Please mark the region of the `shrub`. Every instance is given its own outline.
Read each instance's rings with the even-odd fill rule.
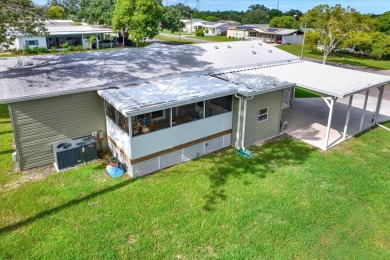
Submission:
[[[21,54],[21,51],[16,49],[17,48],[12,48],[14,49],[10,49],[11,54],[13,55],[17,55]]]
[[[197,29],[195,33],[196,36],[200,37],[204,37],[204,33],[202,29]]]
[[[38,46],[34,46],[36,47],[33,47],[32,52],[33,53],[35,54],[39,54],[40,52],[40,48]]]
[[[207,29],[204,31],[207,35],[209,32],[209,30]]]
[[[69,46],[65,49],[68,51],[74,51],[75,49],[75,47],[73,46]]]
[[[47,48],[43,47],[40,47],[39,50],[40,53],[48,53],[49,52]]]
[[[62,43],[60,45],[61,48],[66,49],[68,47],[68,43],[66,42]]]
[[[50,49],[50,51],[54,53],[55,52],[57,52],[57,48],[54,46],[53,45]]]
[[[82,45],[77,45],[75,48],[75,50],[80,51],[84,51],[84,49]]]
[[[23,53],[27,54],[31,54],[32,53],[32,49],[27,45],[25,45],[23,49]]]

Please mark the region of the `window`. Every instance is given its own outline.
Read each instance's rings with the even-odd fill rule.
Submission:
[[[193,103],[177,107],[172,109],[172,116],[173,114],[172,124],[173,126],[182,124],[197,120],[203,118],[203,108],[198,104],[202,103],[203,105],[203,102],[199,102],[197,103]]]
[[[116,109],[110,104],[111,103],[105,102],[105,112],[107,117],[111,119],[115,124],[116,122],[116,111],[115,113]]]
[[[128,118],[118,111],[117,112],[117,125],[123,130],[127,133],[129,133],[128,120]]]
[[[208,100],[204,103],[206,103],[206,117],[209,117],[225,113],[232,111],[232,96],[224,96],[226,97],[222,97],[214,99]]]
[[[152,119],[157,120],[166,118],[165,117],[165,115],[164,110],[162,110],[158,111],[152,112]]]
[[[147,113],[135,116],[132,117],[132,136],[136,136],[156,131],[170,127],[170,109],[165,109],[167,110],[161,110],[149,113]]]
[[[26,40],[25,43],[28,47],[29,46],[39,45],[39,44],[38,40]]]
[[[262,122],[267,120],[268,118],[268,112],[269,108],[262,108],[264,109],[259,109],[258,122]]]

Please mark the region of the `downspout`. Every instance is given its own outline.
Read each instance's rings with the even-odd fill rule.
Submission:
[[[235,97],[239,99],[239,105],[237,118],[237,122],[236,139],[235,146],[238,150],[240,149],[239,145],[240,133],[241,113],[242,115],[241,111],[242,97],[237,95],[237,93],[236,92]]]
[[[245,150],[244,144],[245,136],[246,120],[247,105],[247,101],[250,100],[251,100],[255,97],[254,96],[250,96],[252,97],[246,98],[245,97],[244,102],[243,119],[243,123],[241,139],[241,149],[244,150]]]

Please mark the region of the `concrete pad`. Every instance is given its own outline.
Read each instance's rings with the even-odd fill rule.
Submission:
[[[294,99],[290,101],[290,107],[283,110],[282,117],[283,121],[288,120],[288,127],[283,132],[318,148],[325,150],[325,142],[327,125],[329,113],[329,109],[325,102],[322,98],[302,98],[300,99]],[[342,99],[338,99],[335,104],[329,140],[329,145],[332,146],[336,145],[343,141],[343,135],[349,103],[349,97]],[[355,135],[359,133],[360,122],[363,112],[363,108],[365,96],[365,93],[354,94],[347,133],[347,138]],[[363,130],[367,129],[373,125],[372,121],[374,117],[379,92],[376,88],[372,88],[370,94],[364,119]],[[379,117],[379,122],[390,121],[390,88],[386,87]]]

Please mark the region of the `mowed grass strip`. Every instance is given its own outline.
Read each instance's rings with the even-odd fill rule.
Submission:
[[[252,258],[336,258],[385,259],[390,257],[390,132],[380,128],[375,128],[349,140],[327,152],[322,152],[289,138],[280,138],[262,146],[249,148],[256,156],[252,159],[242,158],[231,148],[167,169],[146,177],[132,180],[126,176],[118,180],[106,177],[102,162],[91,163],[65,172],[52,174],[40,180],[11,185],[14,179],[10,179],[0,188],[0,258],[70,258],[88,258],[156,259],[167,258],[195,259],[206,258],[235,259]],[[1,174],[19,175],[11,171],[9,161],[0,160]],[[5,111],[2,107],[0,117],[5,123],[0,125],[0,133],[10,128]],[[2,146],[5,158],[10,157],[11,143],[8,138]]]
[[[316,98],[321,97],[321,94],[318,93],[304,88],[299,87],[295,87],[294,97],[297,98]]]
[[[180,40],[177,38],[170,37],[159,35],[158,35],[153,38],[155,40],[165,41],[174,43],[179,44],[194,44],[194,42],[186,40],[180,39]]]
[[[203,36],[205,37],[197,36],[185,36],[188,38],[192,38],[197,39],[204,40],[212,42],[232,42],[237,40],[233,38],[229,38],[226,36]]]
[[[327,61],[353,65],[358,66],[362,66],[367,67],[384,70],[390,70],[390,60],[379,60],[367,58],[357,57],[349,54],[337,53],[336,52],[335,56],[328,56]],[[290,45],[280,45],[276,47],[295,55],[301,56],[301,51],[302,45],[298,44],[292,44]],[[304,51],[304,57],[312,58],[315,59],[322,60],[322,54],[314,53],[311,51],[309,46],[305,46]]]

